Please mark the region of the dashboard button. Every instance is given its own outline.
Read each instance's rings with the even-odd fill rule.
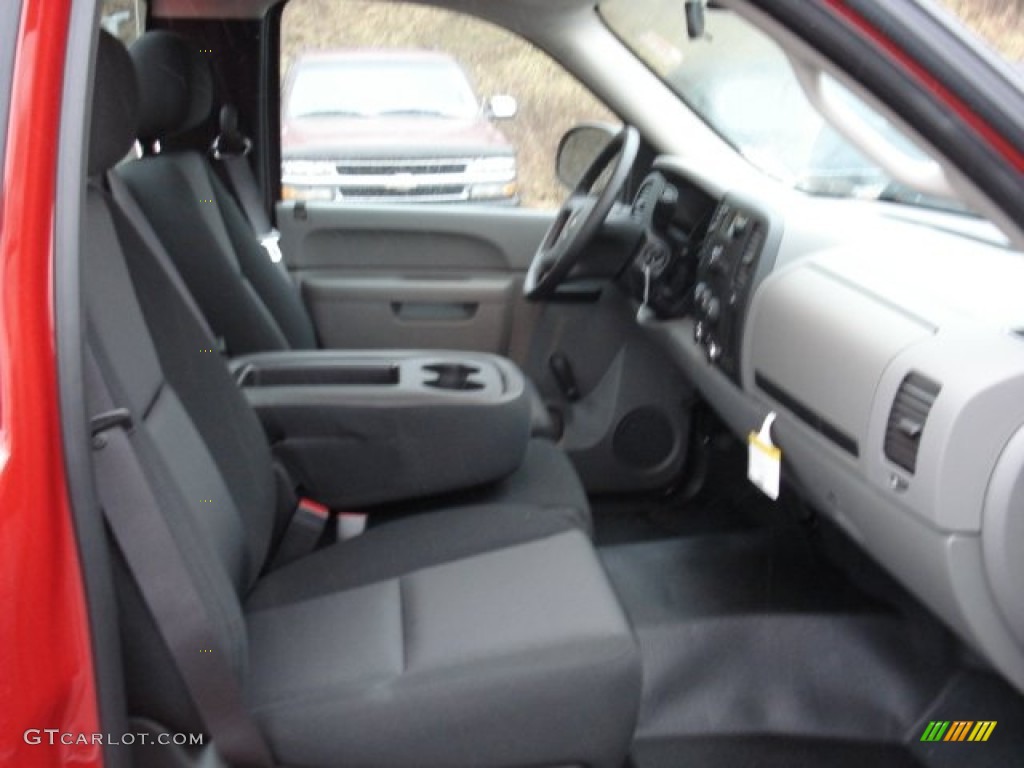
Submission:
[[[708,301],[705,310],[706,316],[711,323],[717,322],[721,314],[721,307],[720,302],[716,297],[711,297]]]

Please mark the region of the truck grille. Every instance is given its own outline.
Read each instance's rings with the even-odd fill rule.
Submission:
[[[473,191],[485,186],[494,196],[480,198],[515,203],[514,189],[516,174],[513,156],[508,167],[489,168],[477,162],[485,157],[464,156],[452,158],[429,157],[425,158],[359,158],[309,159],[310,163],[319,166],[317,172],[286,173],[282,177],[282,185],[299,190],[330,190],[330,199],[354,202],[457,202],[474,200]],[[505,188],[510,190],[505,198],[500,196]],[[328,173],[322,172],[325,165]]]
[[[336,170],[339,175],[354,176],[385,176],[399,174],[423,175],[446,174],[457,174],[466,173],[468,161],[452,161],[428,159],[420,160],[397,159],[393,160],[377,160],[363,162],[355,161],[347,161],[336,166]]]
[[[341,198],[345,200],[356,201],[360,200],[405,199],[433,199],[460,200],[466,197],[464,185],[426,185],[407,190],[398,190],[377,186],[348,186],[340,188]]]

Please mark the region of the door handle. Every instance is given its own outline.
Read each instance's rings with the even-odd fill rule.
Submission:
[[[475,316],[479,305],[471,302],[391,302],[391,312],[400,320],[410,322],[458,322],[470,320]]]

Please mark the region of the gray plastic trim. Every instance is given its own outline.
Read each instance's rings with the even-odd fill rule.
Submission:
[[[0,32],[0,158],[5,157],[6,138],[13,78],[14,62],[18,32],[20,25],[20,4],[13,6],[18,13],[12,13]]]
[[[443,279],[381,276],[377,277],[325,275],[320,273],[303,277],[302,292],[324,347],[335,349],[374,349],[404,347],[443,348],[501,352],[507,351],[510,334],[511,308],[518,297],[518,281],[510,276],[478,277]]]
[[[282,250],[289,268],[299,271],[318,268],[379,270],[428,268],[432,271],[459,270],[502,270],[525,271],[553,218],[553,212],[521,209],[434,205],[377,205],[322,203],[305,203],[300,217],[294,202],[278,203],[276,212]]]
[[[755,298],[749,314],[746,337],[748,366],[746,380],[749,386],[757,375],[763,376],[861,445],[865,444],[874,401],[875,389],[883,371],[902,349],[928,336],[934,329],[912,319],[839,280],[813,265],[786,270],[767,279]]]
[[[439,347],[515,354],[518,360],[525,360],[524,340],[534,316],[522,298],[521,280],[552,219],[552,212],[515,209],[436,205],[369,205],[310,203],[300,207],[293,203],[280,203],[276,209],[285,259],[303,292],[324,346],[338,348],[376,348]]]
[[[509,361],[492,355],[439,351],[351,352],[314,351],[265,353],[232,360],[231,369],[239,381],[249,402],[259,416],[276,455],[295,482],[331,508],[354,509],[464,489],[495,481],[513,472],[523,460],[531,427],[531,393],[521,372]],[[455,382],[454,387],[444,386],[447,378]]]
[[[770,409],[779,413],[771,434],[783,451],[783,479],[798,489],[811,505],[834,520],[1016,685],[1024,690],[1024,615],[1019,602],[1024,533],[1018,513],[1024,506],[1024,344],[999,323],[1017,317],[1009,297],[1024,276],[1019,262],[1002,250],[924,229],[908,228],[886,243],[871,236],[860,248],[835,249],[809,257],[779,256],[783,267],[761,284],[752,302],[744,342],[743,391],[707,361],[704,351],[693,339],[692,320],[653,324],[653,330],[715,410],[741,438],[758,426]],[[943,385],[921,434],[916,472],[912,476],[886,459],[883,449],[886,424],[899,383],[914,370]],[[860,459],[853,457],[753,385],[756,370],[784,380],[787,392],[855,435],[861,448]],[[985,268],[992,292],[958,292],[954,287],[973,285]],[[963,275],[963,257],[975,258],[972,274]]]
[[[1024,491],[1024,428],[1020,428],[1010,441],[1000,457],[991,478],[985,504],[982,541],[986,572],[993,592],[1005,619],[1020,643],[1024,644],[1024,602],[1021,598],[1021,588],[1024,583]]]
[[[635,323],[636,307],[615,285],[604,288],[597,303],[541,304],[526,370],[546,402],[563,416],[565,429],[562,442],[589,493],[619,493],[660,489],[677,479],[686,461],[690,429],[690,406],[693,400],[693,387],[645,330]],[[640,410],[656,417],[672,436],[662,459],[652,466],[631,465],[616,448],[615,436],[622,423]],[[552,373],[550,361],[555,354],[564,355],[572,367],[581,397],[569,402]]]
[[[883,488],[894,501],[929,524],[943,530],[979,533],[989,479],[1008,441],[1024,421],[1024,344],[995,330],[950,328],[900,354],[877,383],[876,402],[867,438],[866,470],[868,480],[876,487]],[[915,370],[942,384],[942,389],[931,410],[920,440],[915,474],[911,476],[884,456],[884,437],[889,411],[903,377]]]

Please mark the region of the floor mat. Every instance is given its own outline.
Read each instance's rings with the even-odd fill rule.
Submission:
[[[644,666],[644,689],[634,754],[637,768],[666,765],[695,766],[888,766],[1024,765],[1024,752],[1018,744],[1024,717],[1022,698],[995,676],[965,669],[967,654],[947,630],[924,612],[907,613],[856,588],[798,530],[764,529],[645,542],[600,549],[603,564],[635,627]],[[990,744],[932,744],[919,741],[930,720],[939,718],[952,720],[991,719],[1001,722]]]
[[[878,609],[878,603],[869,599],[828,562],[798,528],[771,528],[630,544],[600,548],[602,561],[620,598],[635,624],[647,624],[708,615]]]
[[[901,616],[858,591],[794,532],[766,530],[636,544],[602,549],[602,561],[636,631],[644,666],[644,694],[637,734],[642,739],[734,733],[783,734],[854,740],[902,738],[946,683],[957,658],[951,638],[936,625],[908,625]]]
[[[905,750],[898,746],[811,739],[766,737],[696,738],[646,741],[636,747],[631,757],[634,768],[684,768],[689,766],[706,768],[922,768],[922,764],[917,761]]]

